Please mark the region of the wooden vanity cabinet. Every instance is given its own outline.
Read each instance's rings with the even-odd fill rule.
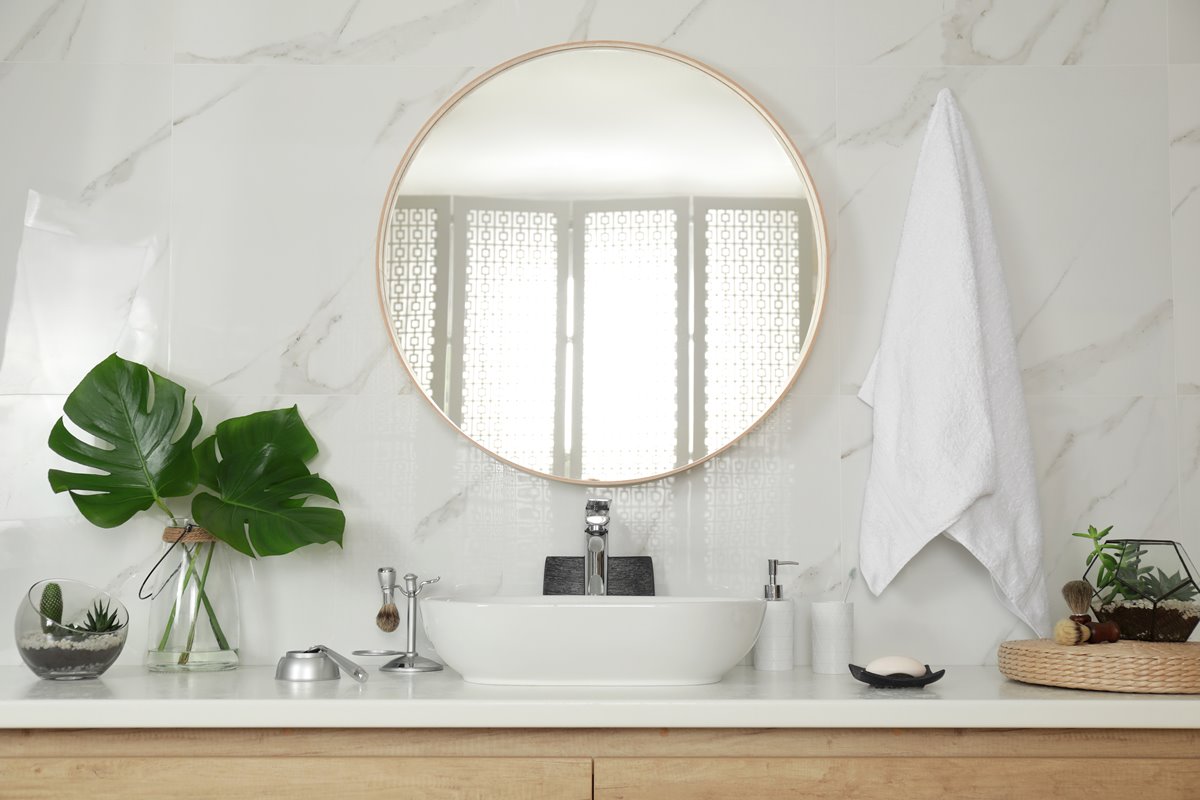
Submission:
[[[1200,732],[1191,730],[737,729],[224,729],[102,730],[0,730],[0,798],[26,800],[80,796],[93,800],[215,796],[230,800],[294,797],[298,791],[345,800],[377,799],[384,792],[435,800],[441,798],[658,800],[756,797],[852,800],[1019,798],[1067,800],[1132,794],[1157,800],[1194,797],[1200,782]]]

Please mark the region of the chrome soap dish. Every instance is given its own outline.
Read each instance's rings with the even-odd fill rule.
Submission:
[[[323,645],[313,645],[307,649],[287,651],[278,663],[275,676],[276,680],[302,682],[336,680],[340,678],[339,666],[347,671],[354,680],[364,684],[368,679],[368,673],[360,666],[342,655]]]

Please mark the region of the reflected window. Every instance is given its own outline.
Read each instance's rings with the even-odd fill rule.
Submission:
[[[684,465],[737,437],[778,397],[793,373],[805,340],[814,303],[815,270],[796,269],[796,264],[816,263],[808,210],[804,200],[681,198],[561,202],[505,199],[407,196],[398,199],[388,228],[385,295],[398,340],[417,381],[453,422],[487,448],[531,469],[558,475],[619,474],[628,462]]]
[[[400,349],[418,384],[432,395],[436,309],[440,304],[435,295],[439,268],[445,268],[449,218],[449,198],[400,198],[391,211],[385,246],[386,293],[384,298]]]
[[[610,208],[594,207],[600,204],[576,204],[576,219],[582,222],[582,246],[575,249],[581,254],[583,295],[582,392],[578,406],[581,411],[581,459],[597,474],[617,474],[626,463],[679,463],[679,374],[686,371],[687,345],[686,330],[681,333],[676,323],[680,288],[687,285],[686,206],[633,208],[626,202]]]
[[[794,265],[802,260],[801,216],[799,210],[774,203],[744,204],[697,204],[698,248],[703,248],[705,292],[704,335],[705,450],[710,451],[740,435],[755,412],[770,403],[790,379],[807,333],[808,311],[814,304],[814,288],[795,279]],[[803,327],[792,323],[803,315]]]
[[[547,434],[546,421],[555,418],[555,393],[557,316],[555,312],[560,275],[559,214],[554,210],[508,209],[466,204],[457,210],[465,225],[461,226],[463,258],[453,261],[453,269],[461,272],[451,289],[461,289],[461,300],[453,294],[450,301],[461,319],[462,333],[452,339],[462,342],[461,361],[452,374],[464,376],[450,387],[451,393],[460,388],[461,397],[450,396],[450,408],[457,409],[456,423],[465,430],[488,432],[487,445],[534,469],[549,472],[554,464],[554,442]]]

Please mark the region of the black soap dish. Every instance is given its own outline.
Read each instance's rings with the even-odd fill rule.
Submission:
[[[934,672],[926,665],[926,674],[916,677],[902,673],[887,675],[881,675],[869,672],[860,666],[849,664],[849,670],[854,678],[877,688],[919,688],[935,682],[944,676],[945,669]]]

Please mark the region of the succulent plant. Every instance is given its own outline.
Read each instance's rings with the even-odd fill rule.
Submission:
[[[1130,547],[1126,542],[1108,542],[1104,540],[1112,529],[1112,525],[1100,531],[1090,524],[1087,532],[1076,532],[1071,535],[1090,540],[1094,548],[1085,561],[1088,568],[1098,561],[1094,584],[1097,596],[1103,605],[1120,599],[1125,601],[1148,600],[1154,603],[1167,599],[1185,601],[1194,600],[1198,593],[1196,584],[1188,577],[1182,576],[1178,571],[1169,576],[1160,568],[1142,565],[1142,558],[1148,554],[1148,549]]]
[[[1198,593],[1194,584],[1177,571],[1169,576],[1160,568],[1153,573],[1148,573],[1141,576],[1138,588],[1148,597],[1170,600],[1189,601],[1195,599]]]
[[[68,626],[77,631],[91,633],[103,633],[118,630],[123,627],[118,618],[118,612],[111,610],[111,603],[98,600],[93,603],[93,609],[88,611],[84,624]]]

